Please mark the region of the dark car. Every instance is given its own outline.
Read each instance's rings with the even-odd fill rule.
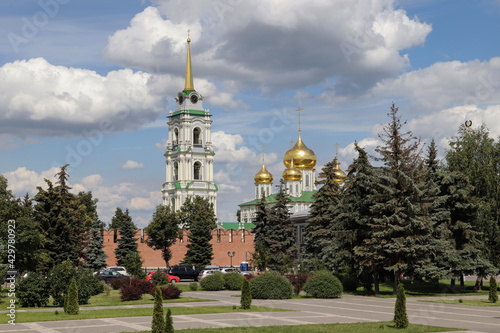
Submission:
[[[181,279],[192,279],[196,281],[198,280],[198,276],[201,270],[193,266],[188,266],[174,265],[176,266],[171,266],[169,270],[168,269],[168,274],[176,276],[180,278]]]
[[[130,277],[115,271],[105,271],[101,272],[97,275],[99,279],[100,280],[106,282],[107,284],[110,280],[118,278],[130,278]]]

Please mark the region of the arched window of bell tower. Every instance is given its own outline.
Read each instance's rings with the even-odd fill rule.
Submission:
[[[201,178],[201,163],[199,162],[195,162],[194,165],[194,173],[193,173],[195,181],[196,180],[200,180]]]
[[[193,144],[197,145],[201,145],[202,144],[201,139],[201,129],[199,127],[195,127],[193,131]]]
[[[173,141],[174,145],[177,145],[178,144],[179,136],[179,130],[178,128],[174,128],[173,135]]]
[[[174,162],[174,176],[173,174],[174,178],[174,181],[177,181],[178,179],[178,162]]]

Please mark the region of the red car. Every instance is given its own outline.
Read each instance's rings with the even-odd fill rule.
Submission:
[[[160,273],[168,277],[168,283],[175,283],[180,282],[180,278],[176,276],[168,274],[162,271],[154,271],[149,273],[148,273],[145,279],[147,281],[151,281],[149,280],[153,279],[153,274],[158,273]]]

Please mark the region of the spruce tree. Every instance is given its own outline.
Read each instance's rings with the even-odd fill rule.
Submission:
[[[177,240],[179,233],[179,227],[180,219],[179,214],[171,210],[169,206],[159,205],[154,213],[151,221],[145,230],[147,237],[146,241],[147,245],[162,252],[162,257],[166,264],[166,267],[170,267],[169,262],[172,257],[171,247]]]
[[[66,293],[64,303],[64,312],[71,315],[75,315],[79,313],[78,293],[78,289],[75,277],[73,277],[70,282],[69,287]]]
[[[171,312],[170,308],[168,308],[165,320],[165,333],[172,333],[174,332],[173,321]]]
[[[250,309],[251,305],[252,299],[250,288],[250,285],[248,279],[245,279],[242,286],[241,293],[241,298],[240,302],[242,310],[243,309]]]
[[[216,227],[216,219],[213,207],[209,200],[200,196],[196,196],[193,198],[188,198],[181,208],[181,220],[185,223],[188,230],[188,238],[187,251],[182,263],[182,264],[202,267],[210,264],[213,257],[213,250],[212,245],[210,242],[212,238],[212,232]]]
[[[488,300],[493,303],[496,303],[498,300],[498,295],[497,288],[496,277],[493,275],[491,275],[489,282],[489,295]]]
[[[94,271],[97,271],[107,266],[106,260],[107,256],[104,250],[104,245],[103,232],[104,224],[100,220],[96,220],[89,233],[88,232],[87,243],[88,244],[84,252],[84,265]]]
[[[266,203],[265,195],[263,193],[261,199],[257,205],[257,209],[254,221],[255,228],[251,231],[254,233],[254,251],[252,254],[252,260],[257,269],[261,271],[265,271],[266,270],[269,258],[269,245],[267,239],[267,235],[269,235],[269,210]]]
[[[164,333],[165,329],[165,321],[163,315],[163,302],[161,289],[158,285],[155,289],[153,314],[152,325],[151,333]]]
[[[126,256],[123,261],[123,265],[125,268],[128,274],[138,279],[144,279],[146,276],[146,274],[142,268],[143,262],[143,261],[140,255],[139,251],[133,251],[126,255]]]
[[[121,209],[117,208],[115,215],[115,217],[121,216],[121,220],[119,223],[120,226],[118,230],[119,232],[118,245],[115,250],[115,254],[117,261],[118,265],[123,266],[125,258],[128,254],[138,252],[138,246],[137,242],[138,238],[135,237],[137,229],[131,218],[127,209],[124,214],[120,214]]]
[[[396,300],[395,307],[394,319],[395,327],[399,329],[404,329],[408,327],[409,323],[406,308],[406,300],[404,287],[402,283],[399,283],[397,290],[397,296]]]

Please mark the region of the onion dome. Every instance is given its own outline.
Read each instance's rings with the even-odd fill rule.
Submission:
[[[285,181],[300,181],[302,178],[302,174],[300,170],[296,167],[294,166],[296,165],[294,161],[294,159],[292,159],[292,163],[290,163],[290,166],[283,172],[282,177]]]
[[[310,149],[303,143],[300,135],[295,145],[289,150],[285,153],[284,158],[284,163],[286,167],[290,167],[292,159],[296,168],[303,169],[312,169],[316,164],[317,159],[315,153]]]
[[[338,158],[335,158],[333,164],[334,162],[334,169],[333,167],[334,173],[334,181],[339,182],[344,182],[347,176],[340,168],[340,164],[337,159]]]
[[[273,179],[273,177],[271,173],[267,170],[264,164],[263,164],[261,169],[260,170],[254,177],[255,184],[256,183],[272,183]]]

